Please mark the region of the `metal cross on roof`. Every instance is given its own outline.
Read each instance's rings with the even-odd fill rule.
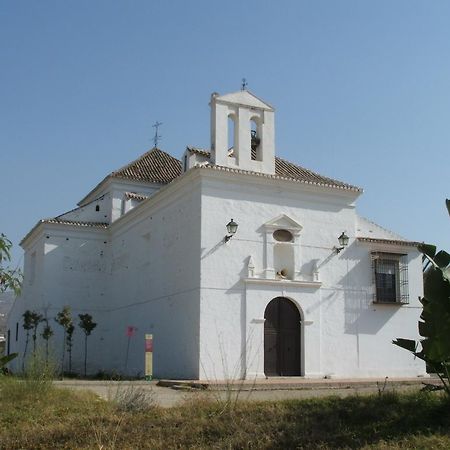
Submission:
[[[243,91],[246,90],[248,83],[246,79],[247,78],[242,78],[241,90]]]
[[[159,128],[163,123],[156,121],[154,125],[151,127],[155,128],[155,134],[153,138],[154,146],[156,148],[160,139],[162,139],[162,136],[158,134]]]

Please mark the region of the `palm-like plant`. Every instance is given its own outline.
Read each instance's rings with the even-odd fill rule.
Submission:
[[[422,244],[419,248],[429,262],[424,275],[424,297],[420,299],[423,307],[418,326],[421,338],[420,343],[410,339],[399,338],[393,341],[394,344],[410,351],[417,357],[425,361],[441,379],[446,392],[450,397],[450,254],[444,251],[436,252],[436,247],[432,245]],[[446,199],[446,204],[450,215],[450,200]]]

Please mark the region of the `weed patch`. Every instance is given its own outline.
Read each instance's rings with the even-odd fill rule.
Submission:
[[[332,397],[317,399],[274,402],[239,402],[225,412],[217,402],[200,397],[176,408],[163,409],[145,401],[147,407],[137,408],[129,405],[135,403],[143,405],[141,393],[136,391],[121,391],[126,403],[120,408],[118,400],[105,401],[88,392],[76,392],[52,388],[31,397],[20,380],[4,377],[0,381],[0,422],[0,448],[67,449],[148,449],[190,448],[201,449],[239,448],[278,449],[295,448],[388,449],[423,448],[450,449],[450,400],[439,393],[418,393],[402,395],[391,393],[381,395],[340,398]]]

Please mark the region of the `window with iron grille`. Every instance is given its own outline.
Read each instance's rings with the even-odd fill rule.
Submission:
[[[408,272],[407,255],[378,252],[371,252],[372,259],[375,290],[374,295],[374,303],[390,303],[405,304],[409,303],[408,284]]]

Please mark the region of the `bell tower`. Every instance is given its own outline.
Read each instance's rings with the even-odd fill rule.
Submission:
[[[274,108],[258,98],[247,90],[243,90],[222,96],[214,92],[211,96],[211,161],[217,165],[270,174],[275,174],[274,116]]]

